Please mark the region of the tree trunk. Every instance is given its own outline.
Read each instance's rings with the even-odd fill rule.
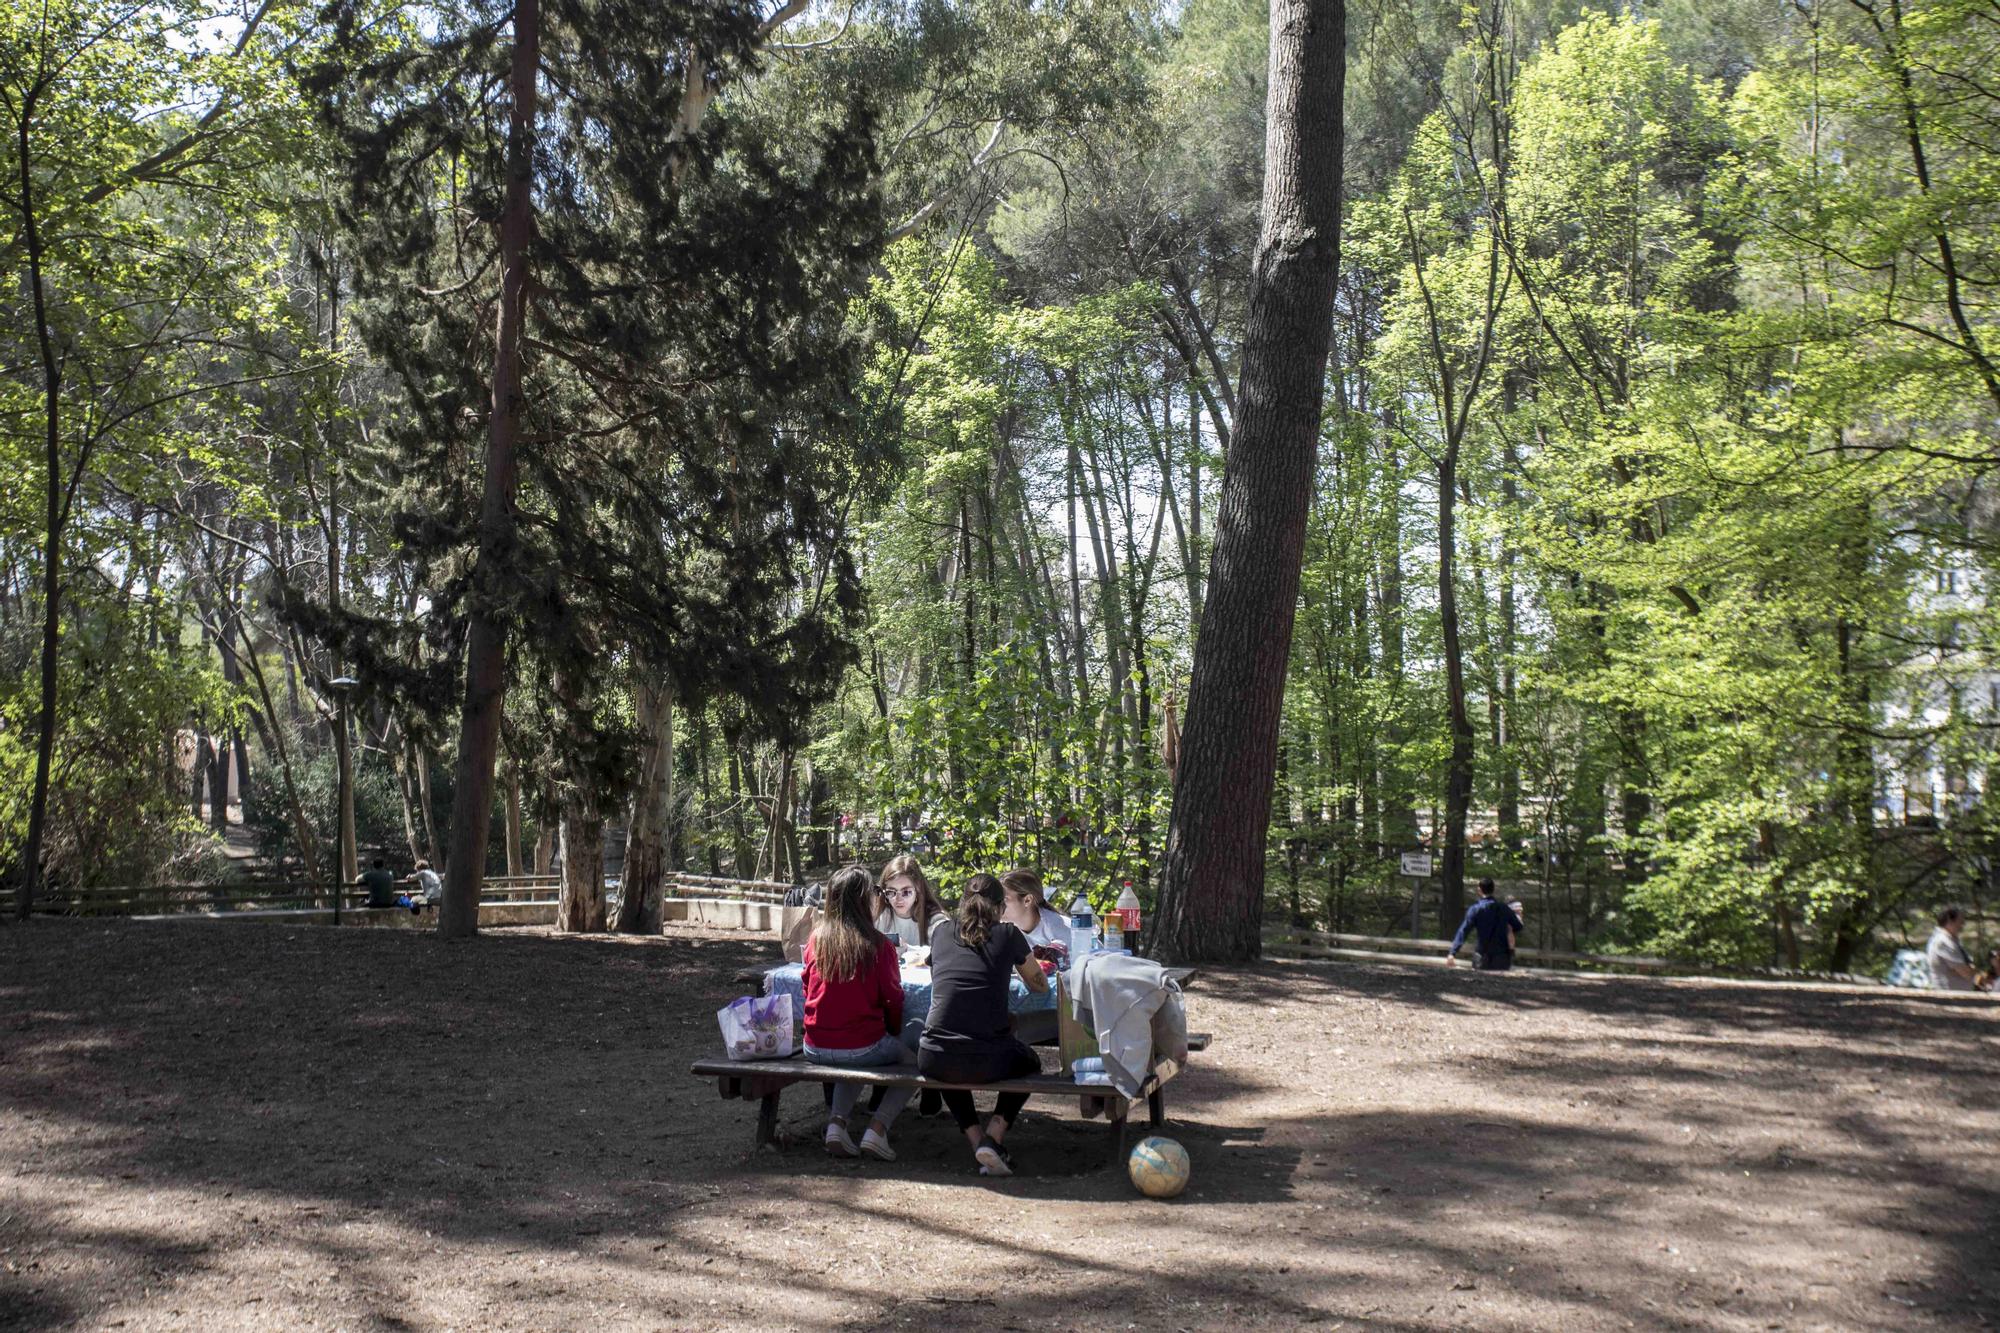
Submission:
[[[510,759],[506,767],[506,784],[504,813],[506,842],[506,875],[511,879],[519,879],[524,873],[521,853],[522,835],[522,806],[518,763]]]
[[[616,929],[624,933],[659,934],[663,925],[664,884],[669,860],[669,820],[672,801],[673,735],[672,688],[657,671],[642,662],[633,691],[636,719],[642,735],[640,777],[628,832]]]
[[[1441,928],[1447,932],[1454,930],[1465,909],[1466,824],[1473,782],[1474,732],[1468,714],[1455,576],[1456,553],[1455,528],[1457,441],[1448,447],[1439,469],[1438,550],[1439,608],[1446,678],[1450,744],[1446,776],[1446,803],[1441,885]]]
[[[552,827],[545,821],[539,826],[537,839],[532,857],[532,873],[537,876],[545,876],[553,873],[554,832]]]
[[[1243,352],[1240,409],[1222,484],[1214,556],[1192,670],[1188,711],[1162,876],[1155,953],[1164,960],[1241,960],[1260,955],[1266,834],[1277,742],[1317,450],[1339,255],[1345,38],[1345,0],[1272,0],[1263,224],[1253,264]]]
[[[36,97],[26,97],[18,112],[19,203],[43,382],[44,418],[45,509],[43,621],[39,656],[40,689],[36,760],[28,829],[16,899],[17,915],[24,920],[30,915],[34,899],[41,890],[42,865],[57,718],[63,535],[67,509],[61,468],[60,397],[62,370],[48,322],[43,274],[43,251],[33,187],[34,182],[30,144]]]
[[[604,819],[587,798],[566,805],[562,812],[561,885],[556,927],[559,932],[594,933],[606,931],[607,917],[603,869]]]
[[[521,350],[528,288],[528,251],[533,225],[531,182],[539,44],[539,0],[515,0],[510,119],[506,149],[508,174],[500,225],[500,294],[477,561],[466,655],[466,684],[453,801],[453,817],[438,931],[444,937],[467,937],[476,933],[489,834],[497,749],[504,701],[506,626],[495,603],[515,534],[514,500],[518,475],[517,449],[523,403]],[[599,868],[598,925],[602,925],[601,872]]]

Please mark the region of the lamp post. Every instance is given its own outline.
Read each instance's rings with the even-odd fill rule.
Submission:
[[[340,925],[344,890],[358,874],[353,853],[355,838],[351,792],[352,782],[347,710],[350,693],[360,683],[354,677],[342,676],[329,681],[329,686],[336,699],[337,813],[336,883],[333,888],[334,923]]]

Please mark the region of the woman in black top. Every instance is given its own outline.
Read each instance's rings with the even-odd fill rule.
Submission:
[[[1049,985],[1020,929],[1002,919],[1006,899],[1000,882],[989,874],[978,874],[968,884],[954,920],[939,923],[931,933],[932,994],[928,1020],[919,1045],[919,1066],[925,1077],[942,1082],[980,1084],[1040,1072],[1040,1057],[1011,1033],[1007,1003],[1010,974],[1017,973],[1032,992],[1045,993]],[[1003,1146],[1004,1136],[1028,1098],[1026,1093],[1001,1093],[994,1113],[981,1128],[970,1090],[943,1091],[942,1098],[973,1147],[983,1175],[1011,1175],[1010,1158]]]

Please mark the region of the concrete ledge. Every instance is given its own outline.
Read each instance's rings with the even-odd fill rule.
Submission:
[[[780,929],[782,908],[778,905],[722,899],[695,899],[669,898],[663,902],[663,920],[724,928],[776,932]]]

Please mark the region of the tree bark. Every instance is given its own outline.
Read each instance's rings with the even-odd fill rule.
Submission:
[[[1241,960],[1260,955],[1266,840],[1278,734],[1318,443],[1338,265],[1342,170],[1345,34],[1345,0],[1272,0],[1263,221],[1251,277],[1238,417],[1223,480],[1214,555],[1192,670],[1189,703],[1162,876],[1156,954],[1166,960]]]
[[[594,801],[587,797],[566,805],[562,812],[561,885],[556,927],[559,932],[596,933],[606,931],[607,917],[603,869],[604,817],[594,806]]]
[[[1439,556],[1438,593],[1447,693],[1450,745],[1446,778],[1446,800],[1440,912],[1442,930],[1454,930],[1465,909],[1466,824],[1473,782],[1474,732],[1468,714],[1456,585],[1455,527],[1457,440],[1448,445],[1439,473],[1438,546]]]
[[[62,369],[49,326],[43,272],[43,250],[33,186],[31,132],[37,99],[32,92],[23,100],[18,121],[19,204],[28,263],[28,275],[43,380],[45,477],[44,594],[39,666],[40,689],[36,760],[28,829],[16,899],[17,916],[27,920],[42,883],[42,866],[54,745],[57,727],[58,679],[62,580],[61,549],[66,510],[61,466],[60,401]]]
[[[506,841],[506,875],[511,879],[519,879],[523,874],[523,863],[521,853],[522,831],[522,806],[518,763],[510,758],[506,768],[506,782],[504,816]]]
[[[507,161],[508,175],[500,224],[500,296],[474,592],[466,654],[466,684],[454,788],[453,817],[438,930],[442,937],[468,937],[476,932],[490,826],[496,757],[503,709],[506,625],[495,603],[515,536],[514,501],[518,476],[517,450],[523,404],[521,352],[528,286],[528,250],[533,228],[531,184],[539,41],[539,0],[515,0]],[[600,867],[598,909],[601,929],[602,904]]]
[[[640,778],[627,840],[616,929],[624,933],[658,934],[662,930],[664,885],[669,859],[669,822],[672,799],[673,738],[672,688],[659,673],[642,662],[633,693],[636,718],[642,734]]]

